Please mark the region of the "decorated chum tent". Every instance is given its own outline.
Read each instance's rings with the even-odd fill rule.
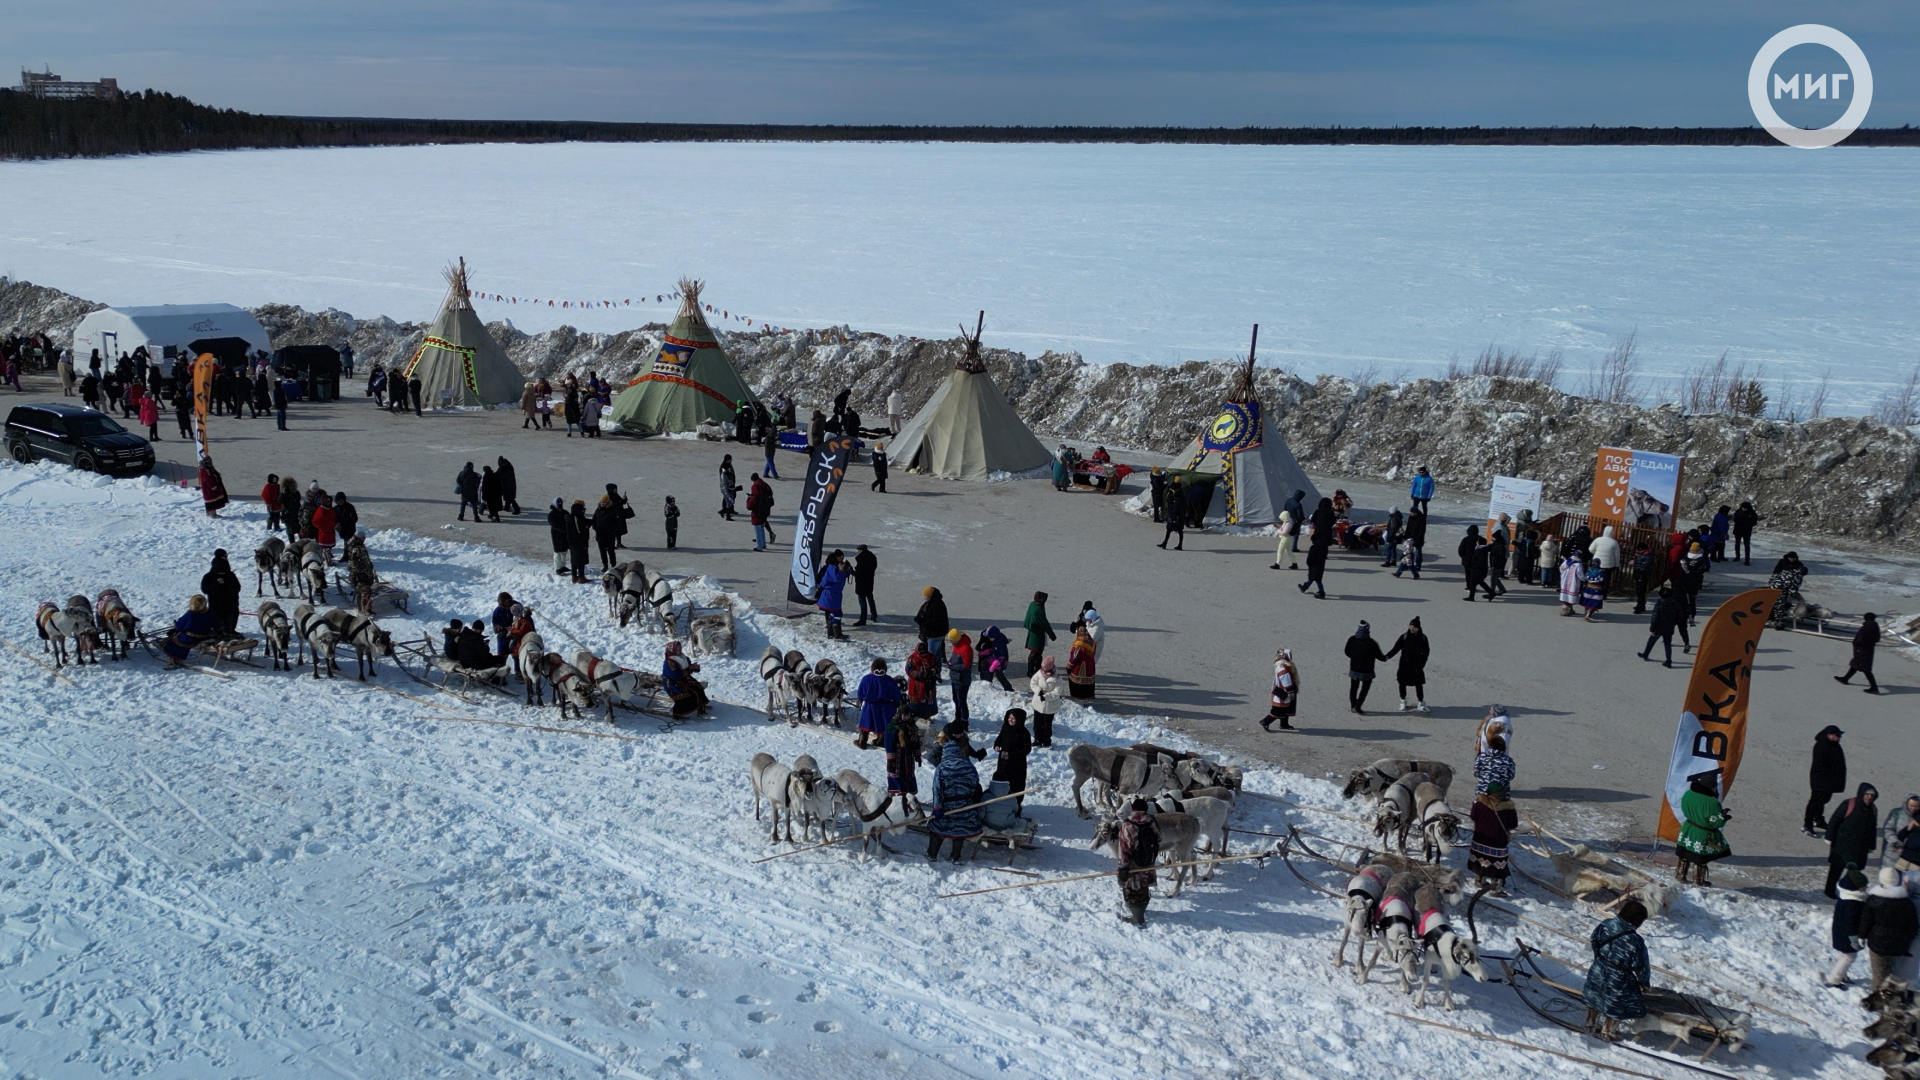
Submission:
[[[444,272],[450,287],[438,317],[404,369],[403,376],[421,380],[421,401],[428,406],[474,407],[518,402],[526,379],[485,328],[472,307],[463,258]]]
[[[1191,444],[1168,464],[1169,480],[1211,484],[1212,492],[1205,518],[1208,523],[1257,526],[1276,523],[1288,498],[1297,490],[1305,493],[1304,505],[1311,512],[1320,496],[1262,409],[1253,384],[1254,358],[1251,350],[1236,388]],[[1257,325],[1253,340],[1257,346]]]
[[[1051,454],[1032,433],[988,374],[980,354],[980,338],[985,312],[970,336],[961,326],[966,348],[962,358],[925,406],[902,429],[890,448],[891,461],[910,470],[951,479],[986,480],[992,472],[1021,473],[1050,464]]]
[[[649,370],[629,384],[613,401],[610,417],[623,432],[643,436],[696,430],[703,421],[728,422],[733,418],[737,402],[758,400],[734,368],[703,316],[700,298],[703,282],[684,279],[680,282],[680,307]]]

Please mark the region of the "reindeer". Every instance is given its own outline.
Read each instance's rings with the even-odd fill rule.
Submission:
[[[593,705],[591,685],[580,671],[556,653],[548,652],[543,655],[536,669],[551,687],[553,700],[560,706],[562,718],[566,719],[570,704],[575,715],[583,719],[585,710]]]
[[[293,614],[293,623],[303,663],[306,650],[311,649],[313,660],[313,678],[319,679],[322,659],[325,663],[329,678],[335,678],[338,666],[333,656],[338,640],[335,630],[310,604],[304,603],[296,607]]]
[[[1479,982],[1487,982],[1488,974],[1472,941],[1461,939],[1451,927],[1445,908],[1442,890],[1430,884],[1422,884],[1415,892],[1414,905],[1418,915],[1416,933],[1422,948],[1422,956],[1417,967],[1420,992],[1415,1002],[1416,1007],[1425,1008],[1430,975],[1440,983],[1447,1011],[1452,1011],[1451,981],[1463,972]]]
[[[1198,823],[1200,847],[1213,857],[1225,857],[1228,853],[1228,819],[1232,809],[1231,801],[1202,796],[1192,797],[1163,794],[1153,801],[1157,813],[1183,813],[1194,817]],[[1200,878],[1211,879],[1213,869],[1210,865],[1201,869]]]
[[[652,570],[646,570],[645,577],[647,592],[647,602],[651,609],[653,617],[670,637],[677,637],[677,618],[674,612],[674,598],[672,585],[665,577]]]
[[[1384,954],[1399,968],[1401,992],[1410,993],[1415,978],[1418,950],[1414,935],[1416,919],[1416,896],[1421,882],[1414,873],[1400,872],[1393,875],[1388,881],[1377,911],[1375,933],[1378,942],[1369,961],[1363,942],[1358,963],[1357,980],[1363,984],[1367,981],[1372,967]]]
[[[1160,831],[1160,853],[1167,863],[1182,863],[1192,861],[1196,844],[1200,838],[1200,824],[1194,816],[1183,813],[1155,813],[1155,819]],[[1116,815],[1106,815],[1101,819],[1089,848],[1094,850],[1111,845],[1117,845],[1120,820]],[[1195,868],[1186,866],[1175,867],[1171,889],[1164,895],[1178,896],[1186,879]]]
[[[1413,792],[1414,806],[1413,820],[1417,820],[1422,840],[1423,856],[1430,862],[1436,863],[1451,852],[1457,843],[1460,824],[1459,816],[1448,806],[1438,785],[1428,782],[1417,786]]]
[[[631,702],[648,689],[641,674],[596,656],[583,648],[575,653],[574,666],[580,670],[597,693],[604,699],[607,710],[607,722],[615,723],[614,702]]]
[[[264,601],[259,606],[257,616],[273,669],[291,671],[292,663],[289,657],[289,649],[292,632],[292,624],[287,614],[279,604],[273,601]]]
[[[798,726],[798,686],[800,681],[795,673],[805,668],[804,656],[796,649],[783,654],[775,647],[769,645],[761,658],[759,672],[767,688],[766,716],[770,722],[776,719],[776,710],[789,718],[790,726]]]
[[[762,752],[754,755],[750,762],[749,777],[754,797],[754,813],[756,821],[760,820],[760,802],[763,798],[768,803],[772,824],[768,842],[778,842],[781,838],[780,821],[783,813],[787,816],[786,842],[793,843],[791,830],[792,820],[789,784],[793,770],[781,764],[769,754]]]
[[[1346,894],[1344,927],[1335,958],[1336,967],[1344,966],[1344,951],[1350,938],[1357,940],[1358,956],[1356,962],[1356,974],[1360,981],[1364,981],[1364,974],[1360,970],[1367,942],[1372,936],[1386,884],[1392,876],[1391,868],[1380,862],[1361,868],[1349,881]]]
[[[884,835],[889,830],[903,827],[925,816],[907,795],[890,793],[885,787],[871,783],[855,770],[845,768],[836,775],[835,782],[856,821],[855,829],[865,835],[862,844],[863,861],[871,857],[872,848],[877,845],[883,853],[892,854],[897,853],[885,843]]]
[[[110,657],[117,660],[128,659],[131,644],[139,638],[138,624],[141,620],[133,614],[123,601],[117,590],[107,589],[101,592],[96,599],[94,607],[96,623],[108,645]]]
[[[736,640],[734,618],[730,609],[723,608],[720,612],[695,616],[689,613],[688,630],[691,641],[691,651],[706,655],[723,655],[730,657],[734,656]]]
[[[300,558],[300,574],[305,590],[305,594],[309,604],[325,602],[328,587],[325,557],[318,547],[304,551]]]
[[[514,657],[525,686],[526,704],[532,706],[544,706],[544,688],[539,674],[543,669],[544,658],[549,654],[542,637],[538,632],[529,632],[521,637],[514,645]]]
[[[268,537],[255,551],[253,557],[256,570],[256,597],[263,596],[263,586],[272,584],[277,599],[281,597],[279,589],[281,574],[282,560],[287,548],[286,542],[276,535]]]
[[[1073,790],[1076,806],[1082,817],[1091,816],[1080,795],[1081,788],[1090,780],[1094,781],[1096,798],[1112,807],[1120,796],[1131,795],[1152,796],[1173,786],[1171,769],[1166,765],[1118,747],[1099,747],[1083,743],[1070,748],[1068,760],[1074,771]]]
[[[73,662],[84,666],[89,657],[97,664],[100,635],[95,623],[92,609],[84,596],[74,596],[63,609],[49,601],[41,602],[36,611],[35,622],[46,649],[55,655],[57,669],[68,664],[67,642],[70,637],[74,641]]]
[[[1446,794],[1454,774],[1452,767],[1437,761],[1393,759],[1379,759],[1366,766],[1353,771],[1342,793],[1343,798],[1351,798],[1357,795],[1379,796],[1405,773],[1422,772]]]
[[[1406,851],[1406,836],[1416,820],[1415,813],[1414,791],[1420,784],[1430,782],[1426,773],[1409,773],[1401,776],[1383,792],[1376,808],[1373,825],[1373,833],[1385,843],[1396,842],[1401,852]]]
[[[644,570],[636,568],[628,571],[622,576],[614,597],[619,627],[624,628],[633,620],[637,627],[644,622],[647,582]]]
[[[336,645],[343,642],[353,646],[356,656],[357,677],[363,682],[370,675],[377,677],[376,663],[379,656],[393,657],[394,651],[390,634],[378,626],[370,616],[356,611],[333,608],[323,614],[322,618],[334,631]]]
[[[801,843],[809,841],[812,824],[818,823],[822,844],[828,840],[828,824],[836,815],[839,791],[832,781],[823,777],[815,760],[811,755],[802,754],[795,760],[788,782],[788,801],[791,817],[797,815],[801,824]]]
[[[797,689],[799,703],[804,709],[807,722],[814,723],[814,708],[819,705],[823,721],[831,713],[835,727],[840,727],[844,716],[845,686],[844,677],[837,665],[829,659],[821,658],[811,672],[802,672],[794,684]]]

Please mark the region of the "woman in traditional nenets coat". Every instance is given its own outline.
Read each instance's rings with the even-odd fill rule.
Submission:
[[[1504,885],[1510,874],[1509,851],[1512,833],[1517,827],[1517,812],[1509,796],[1508,784],[1504,781],[1488,782],[1486,791],[1476,796],[1470,810],[1470,818],[1473,828],[1467,867],[1474,874],[1480,889],[1498,895],[1504,895]]]
[[[1696,883],[1707,888],[1707,864],[1732,854],[1722,831],[1730,813],[1721,806],[1718,787],[1719,770],[1711,770],[1688,776],[1690,786],[1680,802],[1681,831],[1676,844],[1676,879],[1685,883],[1689,865],[1695,867]]]
[[[1596,1035],[1610,1040],[1622,1037],[1621,1025],[1645,1016],[1646,1010],[1642,990],[1650,985],[1650,961],[1644,941],[1636,931],[1649,915],[1645,907],[1639,900],[1628,900],[1621,906],[1619,914],[1602,922],[1590,935],[1593,958],[1582,993],[1583,1002],[1589,1007],[1589,1026],[1597,1026]]]
[[[965,840],[979,836],[982,831],[982,809],[975,804],[980,803],[982,790],[977,771],[968,748],[966,722],[955,720],[940,735],[941,757],[936,769],[931,817],[928,827],[930,841],[927,856],[929,861],[937,860],[943,841],[951,841],[951,862],[960,863]]]

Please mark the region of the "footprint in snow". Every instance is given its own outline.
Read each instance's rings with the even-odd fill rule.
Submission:
[[[749,995],[742,995],[736,998],[736,1003],[744,1005],[766,1005],[771,1003],[770,1000]]]
[[[771,1022],[779,1018],[779,1014],[774,1012],[762,1011],[755,1011],[747,1015],[747,1019],[751,1022],[757,1024],[763,1024]]]
[[[813,1025],[813,1029],[817,1032],[824,1033],[833,1033],[841,1030],[841,1025],[836,1022],[823,1020],[817,1022]]]
[[[707,996],[705,991],[695,988],[689,989],[680,989],[675,992],[684,999],[701,999]]]
[[[756,1047],[743,1047],[738,1052],[738,1056],[744,1059],[755,1059],[765,1056],[767,1052],[764,1048]]]

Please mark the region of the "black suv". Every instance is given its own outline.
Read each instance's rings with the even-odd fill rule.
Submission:
[[[110,416],[79,406],[59,402],[14,406],[6,420],[4,432],[5,451],[14,461],[24,464],[43,457],[65,462],[77,469],[113,475],[141,475],[152,471],[155,458],[151,445],[144,438],[125,429]]]

